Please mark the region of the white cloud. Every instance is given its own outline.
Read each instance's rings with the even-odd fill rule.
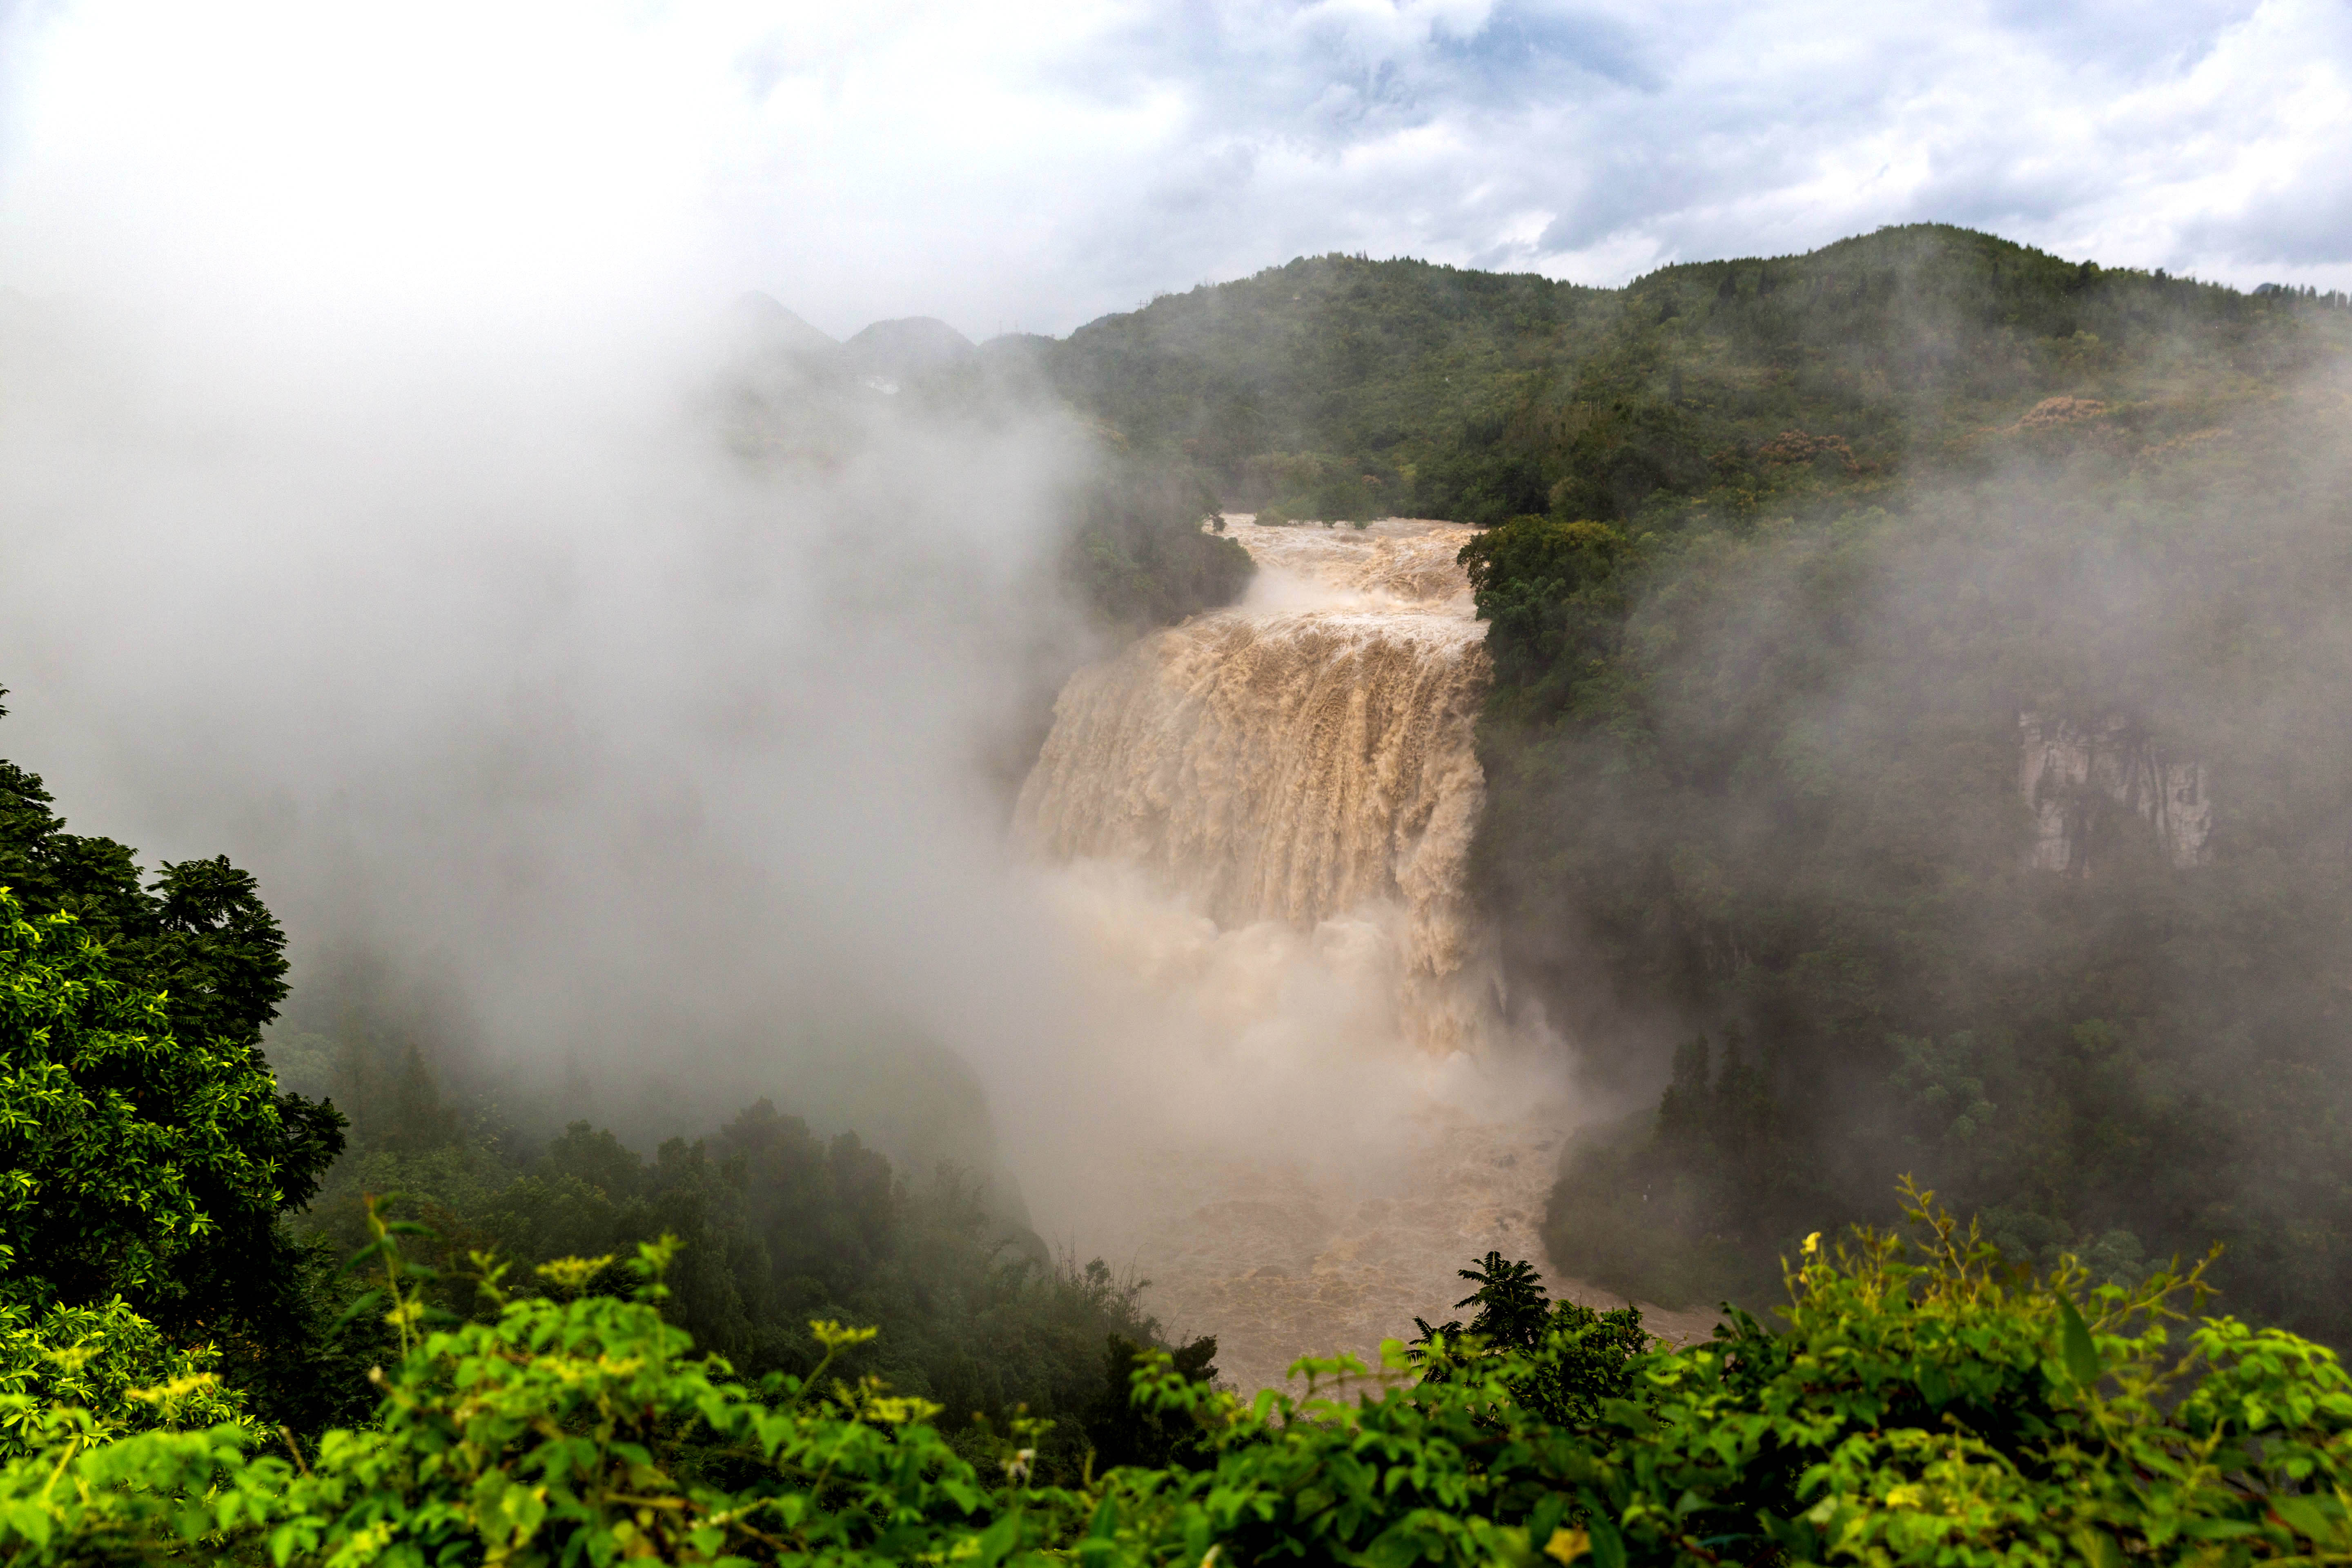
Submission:
[[[1888,222],[1946,218],[2076,255],[2226,279],[2352,284],[2352,25],[2337,0],[1902,4],[1471,0],[1068,0],[1055,5],[433,4],[399,9],[88,0],[20,13],[1,42],[16,66],[0,202],[0,279],[40,288],[107,279],[112,257],[163,248],[184,259],[190,299],[384,295],[432,311],[761,287],[837,333],[883,316],[935,312],[979,336],[1012,325],[1058,331],[1151,295],[1328,249],[1407,255],[1612,282],[1667,260],[1803,249]]]

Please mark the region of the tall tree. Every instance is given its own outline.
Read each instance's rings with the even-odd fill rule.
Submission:
[[[343,1117],[330,1104],[279,1091],[260,1049],[261,1034],[286,994],[284,934],[250,875],[221,858],[165,864],[144,883],[133,850],[111,839],[69,833],[39,776],[0,760],[1,959],[11,987],[0,1023],[0,1088],[16,1113],[0,1131],[13,1180],[0,1220],[8,1249],[0,1292],[46,1307],[91,1306],[120,1297],[177,1341],[220,1344],[232,1372],[289,1379],[287,1396],[299,1399],[296,1368],[320,1335],[317,1269],[280,1221],[308,1203],[343,1144]]]

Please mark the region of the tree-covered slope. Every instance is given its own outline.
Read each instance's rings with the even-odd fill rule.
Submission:
[[[1232,506],[1272,500],[1344,502],[1359,516],[1409,510],[1417,474],[1460,445],[1465,427],[1492,421],[1559,353],[1595,345],[1618,311],[1611,295],[1534,277],[1486,274],[1412,261],[1380,262],[1337,256],[1295,261],[1243,281],[1163,298],[1137,313],[1104,318],[1037,352],[1056,390],[1148,447],[1192,457]]]
[[[1241,281],[1167,297],[1032,349],[1060,392],[1145,447],[1192,457],[1233,506],[1276,500],[1308,515],[1406,512],[1489,523],[1563,503],[1574,516],[1628,518],[1656,500],[1756,489],[1789,454],[1772,444],[1790,429],[1814,439],[1798,459],[1876,476],[2053,395],[2211,398],[2276,381],[2312,353],[2302,301],[2077,262],[1945,225],[1885,229],[1803,256],[1673,266],[1617,290],[1345,255],[1299,259]]]
[[[1553,1246],[1561,1265],[1663,1298],[1701,1297],[1769,1277],[1773,1258],[1810,1229],[1871,1206],[1894,1175],[1912,1171],[1984,1215],[2011,1249],[2105,1246],[2116,1263],[2227,1241],[2220,1277],[2242,1310],[2344,1335],[2346,1188],[2352,957],[2352,763],[2336,715],[2351,676],[2352,516],[2343,502],[2343,392],[2326,385],[2247,401],[2191,438],[2135,437],[2102,413],[1988,441],[1983,471],[1893,485],[1873,499],[1785,495],[1754,521],[1686,518],[1675,531],[1528,518],[1481,536],[1499,686],[1481,733],[1491,793],[1475,873],[1521,987],[1580,1039],[1599,1083],[1633,1087],[1674,1065],[1665,1100],[1585,1145],[1554,1208]]]

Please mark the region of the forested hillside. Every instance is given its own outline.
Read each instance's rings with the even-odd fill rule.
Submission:
[[[1499,436],[1504,414],[1560,354],[1591,352],[1619,314],[1613,295],[1535,278],[1488,275],[1417,262],[1329,257],[1298,260],[1241,282],[1163,298],[1139,312],[1097,321],[1059,342],[1028,340],[982,351],[1032,361],[1058,393],[1108,422],[1140,447],[1190,459],[1229,506],[1249,510],[1276,500],[1301,516],[1358,518],[1426,510],[1465,450]],[[1515,470],[1486,482],[1519,485],[1505,496],[1497,516],[1541,507],[1540,483]]]
[[[1979,1212],[2019,1256],[2083,1247],[2122,1279],[2158,1254],[2227,1241],[2221,1278],[2242,1309],[2337,1338],[2352,1333],[2345,1062],[2352,1049],[2352,765],[2338,715],[2352,678],[2352,520],[2343,498],[2350,312],[2341,297],[2235,289],[2059,258],[1957,228],[1888,229],[1801,257],[1675,266],[1614,291],[1341,257],[1315,258],[1087,326],[1052,352],[1059,384],[1141,440],[1192,456],[1231,500],[1328,518],[1393,510],[1496,525],[1467,552],[1498,678],[1481,737],[1491,792],[1478,862],[1520,1005],[1573,1036],[1597,1095],[1635,1094],[1631,1120],[1582,1140],[1553,1205],[1554,1258],[1574,1273],[1664,1301],[1761,1289],[1806,1231],[1881,1207],[1894,1175],[1910,1170]]]
[[[1886,229],[1801,256],[1675,265],[1615,290],[1402,260],[1304,258],[1236,283],[1203,287],[1083,326],[1065,340],[1002,340],[985,352],[1036,363],[1062,394],[1145,448],[1189,457],[1234,508],[1273,500],[1303,516],[1423,515],[1487,523],[1549,510],[1608,520],[1710,492],[1733,508],[1787,481],[1790,468],[1881,479],[2049,395],[2131,380],[2137,426],[2168,417],[2194,426],[2203,401],[2275,383],[2313,351],[2305,295],[2257,294],[2057,258],[1988,236],[1937,225]],[[1791,430],[1814,445],[1775,447]]]

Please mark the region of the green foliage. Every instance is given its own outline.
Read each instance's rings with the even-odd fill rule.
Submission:
[[[1457,1321],[1436,1327],[1416,1318],[1419,1335],[1406,1353],[1423,1369],[1424,1383],[1457,1381],[1491,1357],[1528,1358],[1530,1370],[1504,1373],[1513,1402],[1553,1427],[1589,1430],[1611,1402],[1633,1397],[1633,1363],[1650,1344],[1638,1310],[1631,1306],[1603,1312],[1570,1301],[1551,1303],[1534,1267],[1489,1252],[1477,1267],[1458,1271],[1479,1289],[1454,1305],[1479,1307],[1466,1331]]]
[[[274,1083],[250,1050],[227,1041],[183,1043],[173,1037],[162,997],[131,990],[112,977],[104,952],[67,913],[27,921],[13,894],[0,889],[0,1157],[9,1174],[0,1192],[0,1252],[6,1289],[16,1299],[79,1304],[128,1296],[172,1306],[185,1293],[184,1263],[223,1224],[274,1216],[282,1200],[272,1154],[281,1146]]]
[[[349,1406],[321,1402],[315,1375],[330,1367],[347,1372],[325,1330],[333,1305],[318,1260],[275,1229],[285,1201],[283,1100],[256,1051],[221,1037],[201,1045],[174,1037],[165,1000],[119,981],[110,956],[67,912],[27,921],[12,893],[0,888],[0,1154],[9,1176],[0,1187],[0,1386],[26,1397],[62,1398],[88,1408],[100,1431],[136,1423],[145,1412],[124,1403],[130,1388],[191,1381],[217,1368],[237,1392],[205,1394],[205,1409],[225,1417],[253,1401],[272,1418],[318,1426]],[[259,1278],[224,1279],[238,1267],[265,1271]]]
[[[212,1336],[168,1331],[157,1322],[184,1323],[220,1306],[200,1262],[220,1232],[269,1226],[282,1203],[271,1153],[282,1147],[275,1086],[251,1049],[217,1037],[208,1046],[187,1046],[173,1037],[164,999],[117,981],[107,954],[68,912],[28,921],[12,892],[0,887],[0,1157],[9,1176],[0,1187],[0,1449],[22,1449],[35,1410],[58,1404],[81,1408],[85,1431],[101,1436],[140,1426],[159,1413],[135,1391],[165,1386],[186,1417],[240,1420],[247,1399],[213,1381],[222,1355]]]
[[[1613,1342],[1612,1392],[1561,1423],[1518,1391],[1546,1386],[1592,1328],[1551,1322],[1531,1345],[1427,1349],[1447,1375],[1412,1381],[1395,1341],[1380,1374],[1346,1361],[1300,1363],[1312,1386],[1301,1401],[1267,1392],[1245,1407],[1159,1354],[1131,1374],[1136,1405],[1201,1437],[1188,1463],[1090,1470],[1066,1487],[1038,1485],[1031,1426],[977,1465],[931,1425],[938,1407],[817,1368],[747,1385],[659,1314],[669,1243],[639,1249],[633,1298],[514,1296],[487,1269],[493,1317],[436,1329],[413,1290],[400,1317],[411,1348],[387,1368],[377,1423],[280,1454],[234,1426],[96,1440],[79,1411],[48,1412],[37,1451],[0,1467],[0,1552],[26,1564],[152,1559],[189,1552],[294,1563],[943,1562],[1475,1563],[1973,1563],[2320,1560],[2352,1551],[2352,1385],[2333,1353],[2284,1332],[2201,1318],[2202,1268],[2088,1290],[2077,1267],[2032,1275],[1913,1194],[1910,1236],[1862,1231],[1832,1248],[1807,1238],[1778,1335],[1735,1312],[1708,1342],[1685,1348]],[[1541,1313],[1526,1267],[1490,1258],[1476,1272],[1490,1322],[1528,1328]],[[811,1331],[831,1356],[852,1352],[871,1333],[820,1321]],[[541,1270],[565,1289],[608,1271],[601,1258]]]
[[[1486,644],[1507,689],[1528,693],[1520,700],[1540,704],[1554,689],[1613,651],[1624,607],[1612,584],[1619,572],[1637,558],[1638,547],[1623,531],[1606,523],[1524,515],[1479,533],[1462,548],[1458,561],[1466,569],[1480,617],[1491,623]]]
[[[1390,512],[1402,493],[1394,475],[1355,471],[1365,464],[1315,452],[1271,452],[1254,455],[1243,462],[1237,493],[1254,504],[1261,526],[1280,526],[1295,521],[1316,520],[1329,527],[1342,519],[1364,527],[1374,518]]]
[[[132,849],[111,840],[68,834],[39,776],[0,760],[0,879],[30,914],[71,913],[85,933],[105,947],[121,977],[140,989],[161,994],[171,1033],[183,1037],[254,1048],[286,994],[283,932],[259,898],[255,879],[221,858],[163,864],[155,882],[142,886]],[[330,1143],[337,1124],[331,1120],[291,1131]],[[329,1148],[295,1173],[313,1174],[337,1150]]]
[[[507,1296],[495,1268],[484,1280],[495,1316],[440,1329],[419,1326],[426,1308],[413,1292],[394,1310],[409,1349],[384,1379],[384,1400],[370,1429],[329,1431],[309,1452],[269,1453],[233,1426],[146,1436],[89,1449],[72,1412],[50,1419],[51,1450],[7,1473],[5,1525],[15,1561],[69,1562],[167,1552],[181,1542],[219,1552],[249,1542],[277,1562],[429,1563],[477,1557],[523,1564],[651,1556],[675,1562],[919,1556],[945,1552],[993,1500],[977,1474],[926,1421],[938,1407],[887,1394],[873,1382],[826,1384],[827,1360],[810,1380],[775,1377],[756,1393],[732,1379],[725,1362],[690,1355],[688,1336],[661,1320],[659,1279],[672,1248],[640,1248],[635,1298]],[[872,1336],[822,1322],[812,1327],[831,1355]],[[573,1285],[611,1261],[541,1270]],[[707,1478],[732,1469],[758,1478],[736,1486]]]
[[[433,1235],[403,1243],[434,1275],[418,1288],[435,1310],[459,1317],[481,1312],[471,1254],[493,1252],[530,1267],[569,1257],[625,1258],[666,1234],[683,1245],[666,1275],[665,1318],[749,1374],[804,1373],[830,1352],[837,1367],[942,1405],[941,1428],[976,1452],[1017,1418],[1054,1419],[1033,1468],[1048,1479],[1079,1474],[1093,1424],[1101,1420],[1106,1338],[1156,1345],[1159,1329],[1139,1306],[1139,1282],[1116,1279],[1106,1264],[1052,1258],[1043,1242],[991,1205],[984,1188],[953,1165],[914,1182],[852,1132],[825,1137],[760,1100],[703,1139],[667,1139],[648,1158],[584,1121],[536,1145],[445,1097],[429,1068],[411,1055],[399,1070],[407,1090],[362,1120],[359,1151],[334,1172],[309,1223],[340,1253],[375,1245],[372,1213],[425,1225]],[[809,1335],[812,1319],[877,1324],[880,1339],[832,1352]],[[591,1284],[616,1289],[623,1265]]]
[[[1511,396],[1520,378],[1547,362],[1565,334],[1608,314],[1608,294],[1531,277],[1505,277],[1421,263],[1332,256],[1301,259],[1241,281],[1161,299],[1139,312],[1104,318],[1043,349],[1043,370],[1062,396],[1117,426],[1142,450],[1169,452],[1198,466],[1231,506],[1254,511],[1272,501],[1292,515],[1349,520],[1409,512],[1415,502],[1414,466],[1456,448],[1464,424]],[[1534,502],[1509,510],[1541,510],[1540,484]]]
[[[20,1304],[45,1321],[63,1311],[124,1312],[148,1326],[122,1331],[130,1363],[157,1366],[152,1333],[193,1365],[215,1356],[224,1377],[251,1393],[269,1416],[313,1427],[346,1411],[319,1404],[320,1373],[341,1363],[326,1331],[336,1307],[330,1263],[295,1242],[281,1216],[307,1203],[343,1144],[343,1121],[331,1106],[278,1090],[258,1045],[285,993],[284,937],[250,876],[220,858],[168,863],[144,886],[132,850],[114,841],[68,833],[38,776],[0,761],[0,1133],[10,1177],[0,1188],[0,1303]]]
[[[1072,528],[1065,571],[1087,604],[1108,621],[1134,631],[1173,623],[1202,610],[1222,606],[1238,597],[1255,570],[1244,548],[1223,534],[1219,501],[1177,464],[1107,454],[1099,469],[1072,499]]]
[[[1092,1450],[1094,1467],[1137,1467],[1148,1468],[1198,1465],[1212,1449],[1215,1429],[1198,1405],[1135,1398],[1138,1373],[1144,1373],[1150,1386],[1171,1376],[1204,1392],[1216,1382],[1216,1339],[1207,1336],[1167,1351],[1116,1333],[1108,1336],[1104,1357],[1104,1383],[1097,1401],[1086,1412],[1085,1438]]]
[[[2332,385],[2274,392],[2235,366],[2284,353],[2307,322],[2246,316],[2238,359],[2211,349],[2202,401],[2032,406],[1954,442],[1899,486],[1812,493],[1762,519],[1713,502],[1653,513],[1605,571],[1559,567],[1533,545],[1557,520],[1494,529],[1474,554],[1498,680],[1480,736],[1489,791],[1475,870],[1517,979],[1582,1038],[1605,1042],[1593,1070],[1654,1096],[1694,1027],[1741,1039],[1738,1090],[1712,1089],[1705,1136],[1678,1137],[1671,1113],[1592,1132],[1570,1158],[1547,1236],[1560,1266],[1612,1289],[1671,1303],[1769,1289],[1773,1258],[1822,1224],[1877,1214],[1893,1174],[1914,1169],[2028,1248],[2158,1252],[2229,1242],[2218,1279],[2247,1312],[2334,1339],[2352,1330],[2344,1170],[2352,1103],[2329,1064],[2352,1042],[2336,989],[2352,904],[2352,753],[2331,714],[2352,668],[2339,610],[2352,571],[2332,429],[2345,405]],[[2110,771],[2111,784],[2056,773],[2029,799],[2020,770],[2050,745]],[[2137,375],[2160,393],[2180,367],[2155,340]],[[2194,837],[2166,837],[2158,811],[2206,812]]]
[[[17,1456],[39,1444],[48,1411],[68,1406],[82,1413],[78,1429],[97,1439],[152,1426],[162,1419],[199,1426],[245,1423],[248,1401],[240,1390],[221,1384],[215,1373],[219,1356],[209,1347],[184,1350],[118,1299],[96,1307],[34,1307],[14,1302],[0,1304],[0,1455]]]
[[[2077,1300],[2085,1276],[2070,1263],[2036,1279],[1916,1195],[1916,1240],[1865,1231],[1830,1253],[1808,1237],[1780,1335],[1737,1313],[1711,1343],[1645,1370],[1649,1407],[1619,1429],[1660,1434],[1642,1465],[1596,1469],[1614,1524],[1632,1543],[1754,1557],[1777,1546],[1794,1559],[1961,1562],[2142,1557],[2234,1561],[2346,1549],[2348,1521],[2342,1489],[2352,1391],[2333,1354],[2283,1332],[2185,1316],[2203,1298],[2203,1269],[2163,1269],[2131,1289],[2107,1285]]]

